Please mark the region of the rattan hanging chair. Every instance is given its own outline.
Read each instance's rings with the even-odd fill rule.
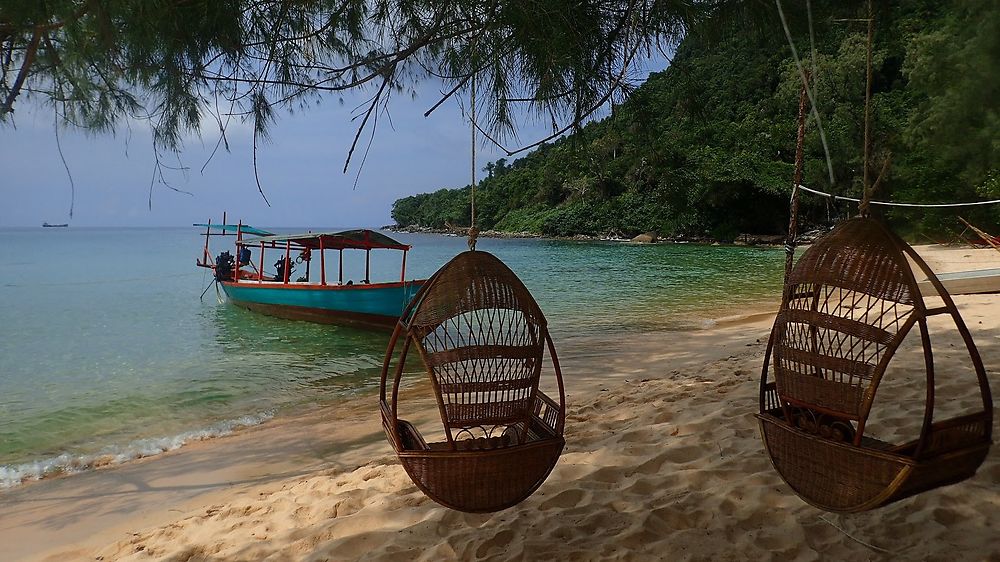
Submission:
[[[467,512],[493,512],[511,507],[531,495],[549,475],[564,447],[565,405],[563,383],[556,353],[540,308],[517,276],[495,256],[481,251],[465,251],[454,258],[430,278],[401,317],[390,340],[382,370],[380,396],[383,427],[389,441],[413,482],[427,495],[446,507]],[[398,394],[409,348],[416,347],[428,374],[437,400],[445,436],[443,441],[428,443],[413,424],[398,417]],[[538,390],[546,346],[550,356],[558,388],[558,402]],[[388,376],[395,360],[391,393],[387,394]]]
[[[871,218],[856,218],[843,223],[817,241],[799,258],[786,282],[783,300],[770,336],[761,378],[759,424],[768,455],[784,481],[805,501],[826,511],[855,512],[873,509],[914,494],[970,478],[983,461],[991,444],[992,402],[987,376],[977,349],[949,294],[919,255],[881,223]],[[865,434],[876,392],[897,349],[915,325],[919,330],[926,372],[926,402],[918,439],[897,445],[880,441]],[[982,398],[981,409],[951,419],[935,420],[935,369],[927,318],[939,314],[950,316],[964,343],[979,384],[969,376],[970,388],[976,386]],[[907,258],[928,278],[943,305],[928,309]],[[773,367],[774,381],[768,381],[768,369]]]

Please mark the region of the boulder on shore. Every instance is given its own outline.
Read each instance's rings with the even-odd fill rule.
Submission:
[[[648,232],[646,233],[640,234],[631,239],[631,242],[648,243],[656,242],[658,239],[658,234],[655,232]]]

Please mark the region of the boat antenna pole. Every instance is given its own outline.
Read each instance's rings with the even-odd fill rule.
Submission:
[[[471,141],[471,175],[470,198],[470,227],[468,233],[468,246],[470,251],[475,251],[476,247],[476,241],[479,231],[476,225],[475,196],[476,180],[476,116],[475,112],[476,94],[476,61],[472,60],[472,67],[470,105]]]

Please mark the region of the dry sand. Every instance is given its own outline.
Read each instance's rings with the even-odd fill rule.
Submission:
[[[752,560],[776,558],[802,560],[1000,560],[1000,447],[993,450],[975,478],[861,515],[833,515],[814,509],[795,497],[772,469],[762,447],[755,419],[759,373],[771,314],[722,321],[708,330],[649,334],[640,338],[609,335],[605,341],[576,340],[560,349],[568,384],[567,447],[554,472],[536,494],[515,508],[491,515],[469,515],[446,510],[423,496],[409,480],[382,437],[373,399],[269,424],[152,459],[81,475],[35,483],[0,495],[0,560],[184,560],[527,559]],[[986,364],[995,392],[1000,393],[1000,294],[956,297]],[[922,402],[905,383],[907,375],[920,371],[922,357],[909,348],[899,354],[885,395],[904,400],[879,420],[884,437],[904,434],[910,421],[922,413]],[[923,247],[919,249],[939,272],[1000,265],[997,251]],[[938,321],[933,334],[940,373],[962,373],[958,335]],[[960,408],[977,398],[970,380],[952,377],[941,385],[951,407]],[[410,392],[414,409],[426,406],[425,422],[437,413],[425,390]]]

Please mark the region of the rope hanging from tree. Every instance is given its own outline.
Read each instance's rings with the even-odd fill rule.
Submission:
[[[787,281],[792,269],[797,234],[799,203],[798,191],[800,187],[803,169],[804,153],[804,137],[806,121],[808,97],[808,71],[805,71],[800,92],[798,122],[798,127],[795,158],[795,170],[790,205],[790,217],[785,246],[785,281],[784,286],[788,286]]]
[[[476,225],[475,196],[476,180],[476,119],[475,113],[476,91],[476,75],[474,70],[471,79],[470,110],[471,138],[471,176],[470,199],[470,224],[467,243],[470,251],[475,251],[477,238],[479,231]]]

